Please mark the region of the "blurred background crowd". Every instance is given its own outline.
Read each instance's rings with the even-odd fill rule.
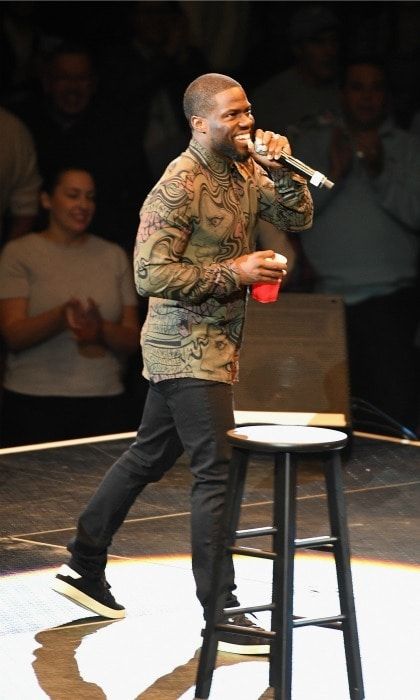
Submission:
[[[417,433],[419,421],[419,342],[420,122],[420,2],[203,2],[139,2],[0,2],[0,322],[3,376],[1,446],[135,429],[140,421],[147,383],[141,378],[141,355],[137,339],[148,305],[133,293],[129,270],[142,201],[169,162],[186,148],[191,134],[182,111],[182,92],[195,77],[206,72],[227,73],[241,82],[251,102],[257,126],[287,134],[296,155],[337,182],[332,192],[315,191],[315,227],[297,240],[288,235],[287,244],[291,267],[285,291],[342,295],[346,306],[352,395]],[[88,419],[102,414],[104,423]],[[87,399],[102,400],[89,408]],[[119,417],[109,426],[109,415]]]

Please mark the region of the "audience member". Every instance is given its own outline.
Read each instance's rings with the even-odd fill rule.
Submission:
[[[418,288],[418,270],[420,211],[420,139],[393,125],[387,106],[386,72],[381,64],[368,57],[351,60],[343,72],[342,91],[342,121],[336,125],[306,131],[295,142],[295,156],[328,175],[336,184],[332,190],[323,189],[314,191],[315,216],[313,227],[302,238],[302,246],[314,272],[316,292],[342,296],[346,304],[348,332],[351,388],[352,395],[369,402],[399,422],[411,428],[416,426],[417,381],[416,359],[413,340],[419,317]]]
[[[140,159],[141,167],[133,160],[132,151],[139,151],[125,130],[123,116],[116,100],[109,100],[105,105],[97,81],[97,72],[91,55],[84,47],[68,44],[61,44],[46,58],[42,76],[42,88],[37,96],[28,99],[15,106],[15,113],[26,123],[32,134],[36,145],[40,170],[43,177],[49,178],[57,168],[69,162],[76,162],[82,164],[93,173],[97,184],[97,210],[91,231],[122,245],[131,255],[138,222],[138,209],[150,185],[144,156]]]
[[[104,81],[109,91],[109,97],[121,105],[126,116],[124,128],[131,146],[133,163],[137,162],[136,167],[150,170],[154,179],[158,178],[163,170],[188,144],[190,136],[181,107],[185,86],[194,78],[209,68],[201,51],[191,44],[187,17],[178,2],[150,2],[134,2],[129,16],[130,32],[124,45],[113,46],[101,56],[104,68]],[[142,201],[135,197],[136,204]]]
[[[189,21],[191,40],[195,46],[199,47],[209,66],[216,72],[222,72],[227,69],[235,73],[242,68],[255,44],[254,39],[257,33],[259,38],[262,28],[255,21],[254,7],[258,8],[261,4],[246,0],[239,2],[191,2],[187,0],[180,0],[179,4],[187,16]],[[263,3],[264,16],[270,14],[270,6],[278,3]],[[255,54],[253,60],[255,65]]]
[[[251,97],[254,115],[258,124],[263,128],[265,124],[275,124],[280,133],[286,134],[292,143],[294,138],[300,129],[327,124],[334,120],[339,110],[338,72],[339,66],[339,20],[328,8],[321,5],[309,4],[301,7],[291,15],[288,27],[288,36],[289,44],[295,60],[291,66],[276,73],[264,82],[256,86]],[[289,291],[307,291],[309,275],[301,251],[302,237],[288,234],[290,244],[294,249],[295,264],[293,273],[288,280]],[[271,225],[267,222],[260,222],[258,226],[258,237],[263,239],[272,236]]]
[[[420,97],[419,83],[420,59],[419,33],[420,29],[420,5],[416,2],[385,2],[377,3],[362,2],[358,3],[340,3],[345,7],[349,7],[344,20],[346,29],[346,48],[354,55],[374,55],[381,58],[387,67],[390,88],[389,93],[392,103],[392,112],[395,123],[402,128],[408,128]]]
[[[1,2],[0,7],[0,103],[5,107],[12,110],[14,102],[30,94],[37,80],[40,57],[44,51],[49,50],[57,43],[58,37],[51,34],[42,27],[39,15],[39,3],[24,0],[20,2]]]
[[[90,173],[77,167],[60,170],[41,194],[42,205],[48,213],[48,223],[41,233],[32,233],[10,242],[4,247],[0,261],[0,330],[8,350],[6,361],[2,415],[2,445],[6,446],[112,433],[128,428],[126,421],[122,377],[124,357],[137,351],[139,331],[136,296],[131,266],[124,251],[115,244],[87,232],[95,210],[95,185]]]
[[[13,238],[27,233],[30,229],[38,211],[38,203],[39,187],[41,182],[38,171],[36,153],[32,138],[24,124],[10,112],[0,107],[0,244],[8,238]]]
[[[339,110],[338,85],[337,80],[339,65],[339,20],[327,7],[310,3],[300,8],[291,16],[289,28],[289,41],[295,60],[291,66],[273,75],[266,81],[256,86],[252,95],[253,112],[258,124],[275,124],[280,133],[285,133],[290,140],[299,129],[330,123]]]
[[[398,120],[398,124],[403,128],[409,128],[414,114],[420,106],[420,86],[419,82],[420,68],[420,47],[419,43],[420,21],[420,3],[402,2],[404,3],[396,3],[394,21],[394,44],[389,60],[392,83],[393,111]]]

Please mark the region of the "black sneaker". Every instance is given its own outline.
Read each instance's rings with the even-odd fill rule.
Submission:
[[[63,564],[56,576],[52,586],[53,590],[63,595],[78,605],[94,612],[103,617],[114,619],[125,618],[125,608],[117,603],[110,591],[110,586],[104,577],[100,579],[90,579],[82,576],[68,566]]]
[[[218,649],[220,651],[246,655],[268,655],[270,652],[270,646],[267,638],[252,635],[240,634],[234,630],[230,631],[222,631],[219,636]],[[224,619],[224,623],[250,628],[264,632],[265,630],[257,625],[255,621],[256,619],[254,615],[238,614],[232,614]]]

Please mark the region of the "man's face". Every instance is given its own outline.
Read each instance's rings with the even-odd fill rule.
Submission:
[[[84,54],[74,54],[70,53],[58,55],[54,60],[46,84],[46,91],[50,96],[54,107],[58,112],[68,115],[76,115],[84,111],[89,104],[94,90],[94,81],[91,64],[88,56]]]
[[[338,69],[338,52],[339,46],[337,33],[333,30],[329,30],[319,34],[315,37],[302,43],[295,51],[298,58],[305,72],[310,75],[314,82],[318,84],[326,83],[335,79]]]
[[[247,141],[253,139],[254,129],[254,119],[251,113],[251,106],[242,88],[233,87],[218,93],[214,97],[214,107],[205,120],[207,126],[206,139],[206,146],[220,156],[241,162],[246,160],[249,156]]]
[[[384,118],[386,110],[386,94],[385,77],[380,67],[367,64],[354,65],[350,67],[347,76],[346,82],[342,91],[342,99],[343,109],[349,122],[356,127],[369,128],[378,126]]]

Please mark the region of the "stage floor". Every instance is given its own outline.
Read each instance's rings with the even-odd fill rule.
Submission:
[[[67,557],[65,547],[74,530],[75,520],[107,468],[131,441],[131,435],[47,448],[0,450],[1,511],[0,516],[0,700],[100,700],[192,700],[202,625],[201,609],[195,597],[189,551],[189,499],[190,477],[184,457],[159,484],[150,485],[135,504],[113,543],[107,574],[116,598],[128,608],[125,620],[106,621],[81,609],[49,589],[56,570]],[[344,473],[352,552],[352,568],[366,696],[367,700],[418,700],[420,684],[420,444],[357,435],[345,463]],[[293,700],[349,700],[342,637],[340,632],[318,628],[305,628],[294,631]],[[319,616],[338,613],[337,585],[331,555],[301,553],[296,557],[295,614]],[[210,700],[252,700],[273,697],[268,685],[268,659],[219,653]],[[298,537],[326,534],[324,488],[315,461],[304,466],[299,477]],[[252,466],[242,512],[244,528],[269,524],[271,515],[271,470],[268,462],[256,460]],[[235,559],[239,596],[242,604],[262,603],[270,598],[271,562],[240,557]],[[270,624],[263,613],[260,622]]]

